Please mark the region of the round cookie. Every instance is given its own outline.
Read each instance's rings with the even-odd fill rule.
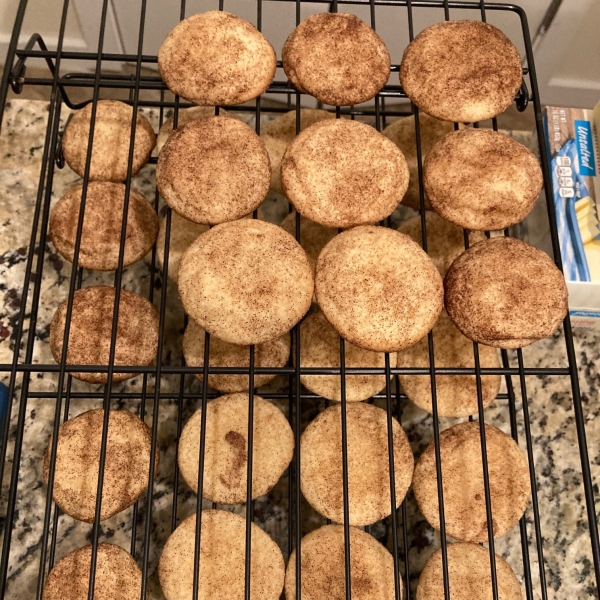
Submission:
[[[115,297],[115,288],[106,286],[91,286],[75,292],[73,299],[68,351],[66,361],[66,365],[108,365],[109,358]],[[143,366],[151,364],[155,360],[158,346],[159,317],[155,308],[148,300],[133,292],[121,289],[114,366]],[[50,325],[50,349],[56,362],[60,362],[62,355],[68,298],[58,307]],[[72,377],[91,383],[107,383],[107,373],[71,372]],[[122,381],[134,377],[136,373],[113,372],[112,382]]]
[[[133,108],[122,102],[114,100],[99,100],[97,104],[92,154],[89,176],[90,181],[105,181],[120,182],[126,180],[133,113]],[[92,102],[75,114],[66,127],[62,139],[62,151],[66,162],[80,177],[84,176],[91,124]],[[139,111],[136,118],[135,139],[131,175],[135,175],[148,161],[155,146],[156,136],[148,120]]]
[[[396,144],[405,157],[408,165],[410,176],[408,188],[401,203],[416,210],[420,210],[420,198],[416,139],[415,116],[411,115],[397,120],[386,127],[382,133]],[[453,124],[448,122],[439,120],[420,111],[419,117],[421,152],[422,161],[437,141],[447,134],[454,130]],[[425,208],[429,210],[430,204],[425,196]]]
[[[276,57],[274,49],[265,37],[250,23],[230,13],[223,11],[210,11],[194,15],[180,22],[169,34],[159,49],[158,58],[158,68],[163,81],[172,92],[198,105],[230,105],[241,104],[264,93],[272,81],[276,70]]]
[[[314,274],[319,255],[328,242],[332,240],[338,232],[336,228],[325,227],[301,215],[300,218],[300,244],[306,253]],[[296,234],[296,212],[294,211],[284,218],[280,225],[282,228],[295,238]]]
[[[250,347],[237,345],[225,342],[215,337],[211,337],[209,363],[210,367],[250,367]],[[267,368],[284,367],[289,358],[291,341],[290,334],[286,333],[282,337],[255,346],[254,364],[257,368],[262,367]],[[204,361],[205,331],[191,319],[183,336],[183,351],[186,364],[193,367],[203,367]],[[208,386],[224,393],[242,392],[248,390],[249,380],[247,375],[216,374],[208,374]],[[254,375],[254,389],[270,383],[277,375]],[[203,374],[194,374],[199,381],[203,381]]]
[[[220,116],[195,120],[178,129],[170,136],[159,155],[156,172],[156,184],[160,193],[171,208],[189,220],[199,223],[216,224],[241,218],[258,208],[268,193],[271,174],[268,155],[263,143],[249,126],[236,119]]]
[[[519,348],[550,336],[557,330],[568,311],[568,293],[563,274],[544,252],[519,240],[503,237],[496,237],[473,245],[453,262],[444,279],[446,310],[456,326],[469,339],[486,345],[503,348]]]
[[[444,218],[466,229],[485,231],[505,229],[521,221],[531,212],[540,193],[543,182],[542,172],[536,157],[524,146],[504,134],[490,130],[476,129],[466,129],[450,133],[437,143],[425,157],[423,184],[433,210]]]
[[[125,196],[125,185],[107,182],[89,182],[87,190],[85,211],[78,258],[78,266],[86,269],[108,271],[117,269],[118,265]],[[157,238],[159,227],[158,216],[146,198],[134,189],[130,189],[123,260],[124,267],[132,264],[144,257],[151,249]],[[50,216],[49,231],[54,246],[67,261],[73,262],[83,185],[74,185],[56,204]]]
[[[101,408],[83,413],[61,425],[59,430],[53,491],[53,499],[63,511],[78,520],[93,523],[96,503],[96,488],[98,479],[104,412]],[[136,415],[126,410],[111,410],[109,414],[108,439],[105,462],[100,521],[105,520],[131,506],[147,488],[151,453],[151,433],[149,427]],[[52,440],[51,436],[45,456],[43,473],[45,485],[48,485]],[[155,473],[158,473],[159,450],[156,446],[155,463]]]
[[[202,496],[210,501],[225,504],[241,504],[246,502],[247,493],[248,445],[248,394],[237,393],[220,397],[207,403],[204,475]],[[294,445],[293,433],[285,416],[275,405],[255,395],[254,404],[252,498],[255,499],[268,493],[280,479],[293,457]],[[182,476],[192,490],[198,493],[198,461],[202,412],[199,408],[188,421],[182,431],[179,443],[178,462]]]
[[[400,68],[400,82],[407,96],[423,111],[439,119],[456,122],[471,123],[491,118],[503,112],[512,102],[522,83],[521,59],[517,50],[505,34],[490,24],[472,20],[460,20],[437,23],[421,31],[405,50]]]
[[[300,363],[302,368],[311,367],[319,367],[323,368],[340,367],[340,338],[338,333],[327,321],[321,311],[310,315],[303,321],[300,327]],[[386,387],[386,375],[346,375],[346,401],[353,402],[367,400]],[[301,374],[300,379],[303,385],[310,391],[332,401],[341,401],[341,375],[311,375]],[[385,368],[385,355],[356,347],[347,341],[345,347],[345,368]],[[390,355],[390,368],[396,368],[396,353]]]
[[[281,182],[280,171],[280,166],[282,158],[288,146],[296,136],[296,110],[292,110],[274,119],[266,124],[262,127],[260,136],[264,143],[269,155],[272,170],[271,179],[271,189],[280,194],[284,194]],[[328,119],[335,119],[336,114],[324,110],[300,108],[301,121],[300,132],[313,124],[320,121]]]
[[[344,527],[339,525],[325,525],[303,537],[301,544],[301,595],[304,600],[346,600]],[[350,555],[351,595],[354,600],[395,600],[394,565],[393,558],[389,551],[371,535],[355,527],[350,527]],[[296,550],[293,550],[289,558],[285,581],[285,600],[296,600]],[[402,582],[400,577],[399,599],[403,597]]]
[[[194,106],[192,107],[179,109],[178,114],[177,128],[182,127],[192,121],[197,119],[201,119],[215,116],[215,106]],[[157,137],[156,146],[157,154],[161,151],[163,146],[174,131],[173,125],[174,117],[170,116],[161,126]],[[236,118],[235,114],[230,114],[223,109],[219,109],[219,116]]]
[[[475,375],[436,375],[436,394],[438,415],[442,417],[464,417],[478,413],[478,401]],[[473,343],[461,334],[444,310],[433,329],[435,366],[441,368],[449,367],[456,368],[475,368]],[[410,400],[422,409],[433,413],[430,375],[399,375],[402,388]],[[425,337],[414,346],[398,353],[397,358],[399,367],[429,367],[428,337]],[[500,390],[501,379],[499,375],[481,376],[482,397],[484,409],[493,402]],[[481,368],[500,368],[497,350],[481,344],[478,348]]]
[[[171,215],[171,223],[169,239],[169,261],[168,278],[176,282],[178,281],[178,273],[182,255],[193,242],[203,233],[207,231],[210,227],[207,225],[196,223],[187,219],[172,210]],[[165,215],[160,223],[160,227],[156,244],[156,257],[161,270],[164,265],[164,261],[166,230],[166,226],[167,220]],[[265,220],[262,211],[258,209],[257,219]],[[253,212],[245,217],[249,219],[253,218]]]
[[[181,258],[189,246],[202,234],[209,230],[209,226],[204,224],[196,223],[185,218],[180,215],[175,211],[171,211],[171,220],[169,240],[169,259],[168,278],[176,282],[178,281],[178,274]],[[166,227],[167,219],[165,215],[160,223],[160,227],[156,245],[156,258],[161,270],[164,266],[164,259],[166,235]]]
[[[179,294],[185,310],[202,328],[223,341],[241,345],[259,344],[280,337],[294,326],[310,308],[314,289],[314,284],[310,265],[305,253],[293,237],[276,225],[254,219],[236,221],[216,226],[199,237],[184,253],[179,271]]]
[[[282,49],[283,68],[290,81],[299,91],[310,94],[323,103],[337,106],[358,104],[373,98],[388,81],[391,63],[389,54],[383,40],[368,25],[352,14],[334,13],[321,13],[312,15],[300,23],[288,37]]]
[[[428,209],[425,213],[427,238],[427,254],[439,271],[441,276],[444,277],[452,262],[465,251],[464,236],[463,229],[444,219]],[[422,239],[421,216],[418,215],[407,220],[398,227],[398,231],[409,236],[422,247]],[[469,245],[486,239],[485,233],[477,231],[469,231]]]
[[[458,424],[442,432],[439,437],[440,443],[446,534],[462,541],[477,542],[488,542],[488,537],[479,422],[473,421]],[[527,459],[515,441],[497,428],[486,424],[485,430],[494,537],[499,537],[511,529],[524,514],[530,495],[530,485]],[[434,443],[432,441],[421,455],[415,467],[413,479],[413,491],[421,512],[433,528],[440,530]]]
[[[207,600],[218,598],[233,600],[243,600],[245,575],[245,538],[246,520],[238,515],[221,510],[202,510],[201,541],[199,563],[198,600]],[[158,575],[162,591],[167,600],[187,600],[192,599],[196,518],[195,514],[183,521],[171,535],[164,546],[158,565]],[[250,587],[252,600],[278,600],[283,590],[285,565],[280,549],[270,536],[251,522],[251,558]]]
[[[299,213],[316,222],[329,227],[346,228],[358,225],[375,223],[390,215],[400,202],[408,186],[409,172],[404,156],[394,143],[371,127],[357,121],[338,119],[321,121],[301,132],[288,147],[281,162],[281,180],[285,194]]]
[[[100,543],[97,547],[97,554],[94,590],[94,598],[101,599],[122,600],[140,600],[142,588],[142,573],[133,557],[127,552],[118,546],[106,543]],[[42,600],[83,600],[88,599],[90,570],[92,554],[92,545],[87,545],[71,552],[62,558],[50,571],[44,583]]]
[[[369,525],[391,514],[387,412],[368,403],[351,403],[346,406],[347,415],[349,514],[349,524],[359,526]],[[301,489],[307,501],[316,511],[335,522],[343,523],[343,486],[341,435],[341,405],[334,405],[322,412],[308,426],[301,437]],[[410,485],[414,466],[414,461],[408,438],[396,419],[392,419],[394,446],[395,497],[397,507],[399,507]]]
[[[323,250],[317,262],[315,284],[317,301],[326,318],[345,339],[358,347],[379,352],[394,352],[413,345],[432,329],[443,307],[443,287],[441,278],[435,266],[419,246],[407,236],[387,228],[364,225],[339,234]]]
[[[469,600],[492,597],[492,587],[489,550],[485,547],[471,543],[458,542],[447,545],[447,551],[449,582],[453,600]],[[428,559],[420,576],[416,593],[416,600],[425,600],[440,599],[444,597],[442,550],[438,549]],[[496,553],[495,557],[498,594],[498,600],[522,600],[523,596],[519,583],[510,565],[500,556]]]

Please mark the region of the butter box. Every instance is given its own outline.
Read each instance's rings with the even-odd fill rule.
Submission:
[[[598,163],[598,139],[594,124],[593,110],[556,107],[546,107],[544,113],[545,140],[549,154],[553,196],[564,271],[569,291],[569,308],[573,326],[600,328],[600,232],[599,209],[600,181]]]

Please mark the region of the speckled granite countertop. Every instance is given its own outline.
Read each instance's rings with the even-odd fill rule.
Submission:
[[[581,598],[594,596],[594,581],[570,385],[568,377],[526,377],[536,469],[548,595],[551,599]],[[21,300],[23,278],[39,175],[48,108],[45,102],[12,100],[7,105],[0,145],[0,363],[12,361],[12,340]],[[29,397],[28,402],[10,566],[7,597],[17,600],[34,596],[39,563],[46,489],[42,482],[42,460],[56,411],[56,401]],[[154,573],[160,551],[170,531],[171,519],[177,409],[176,400],[161,400],[157,417],[162,464],[154,487],[150,549],[150,597],[162,598]],[[599,335],[578,330],[575,340],[594,481],[600,479],[600,378],[598,370],[600,355]],[[48,325],[59,302],[66,296],[71,267],[47,244],[34,351],[34,362],[53,362],[48,346]],[[268,496],[256,501],[255,521],[277,540],[287,558],[288,485],[285,477]],[[439,543],[439,538],[420,516],[410,491],[406,501],[410,544],[409,561],[414,590],[423,563]],[[174,285],[169,282],[164,355],[164,364],[179,364],[183,318]],[[526,367],[567,366],[564,338],[559,334],[523,350]],[[403,425],[408,432],[416,457],[432,438],[432,418],[407,402],[403,408]],[[62,514],[58,522],[56,559],[89,540],[91,527]],[[100,538],[130,549],[132,533],[132,508],[102,523]],[[504,555],[522,580],[523,566],[519,533],[518,527],[496,541],[496,551]],[[123,287],[148,295],[151,276],[147,259],[124,270]],[[541,598],[531,504],[526,512],[534,597]],[[499,400],[486,411],[486,421],[509,432],[509,412],[506,400]],[[55,172],[52,196],[53,204],[78,177],[68,168]],[[154,189],[154,166],[148,165],[134,178],[133,186],[153,199]],[[178,500],[178,520],[194,511],[195,497],[182,483]],[[55,390],[57,383],[55,374],[33,374],[30,392]],[[268,198],[264,209],[269,219],[277,222],[288,210],[280,199]],[[70,417],[102,404],[99,399],[73,398],[70,408]],[[136,558],[141,562],[146,507],[142,499],[138,518]],[[102,283],[113,284],[114,273],[85,272],[84,285]],[[160,390],[177,394],[180,384],[179,376],[163,376]],[[305,533],[320,522],[306,503],[302,508]],[[519,382],[514,378],[517,395],[517,413],[521,446],[525,448]],[[142,393],[142,377],[117,385],[114,389]],[[113,400],[112,406],[139,411],[140,400]],[[151,425],[154,380],[150,378],[146,422]],[[78,392],[100,391],[96,387],[74,380],[72,390]],[[10,465],[8,461],[0,513],[5,514]],[[316,403],[306,406],[303,417],[307,420],[324,406]],[[386,527],[377,523],[370,531],[386,543]],[[183,407],[184,420],[192,414],[196,405],[190,399]],[[200,391],[197,382],[191,376],[184,382],[187,390]],[[16,413],[13,409],[9,457],[15,433]],[[154,303],[159,304],[161,282],[156,280]],[[145,112],[157,127],[157,112]],[[453,423],[443,418],[440,424],[442,429]],[[516,366],[516,357],[511,354],[511,365]],[[233,509],[244,515],[244,506]]]

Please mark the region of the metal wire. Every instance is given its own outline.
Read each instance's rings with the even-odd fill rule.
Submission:
[[[139,401],[140,417],[144,419],[150,382],[154,380],[151,433],[152,437],[141,554],[143,600],[147,591],[151,550],[153,497],[160,402],[177,399],[176,438],[181,434],[184,401],[200,401],[201,412],[193,596],[197,600],[200,581],[201,528],[207,403],[216,395],[208,389],[208,375],[219,373],[246,375],[249,381],[245,577],[245,600],[251,597],[252,522],[255,516],[252,498],[254,378],[262,374],[278,374],[288,377],[288,392],[262,394],[263,398],[286,400],[296,447],[288,475],[288,555],[296,548],[296,598],[302,597],[301,548],[302,529],[300,441],[304,402],[323,402],[319,397],[302,389],[300,374],[341,376],[341,420],[346,598],[351,599],[351,579],[346,402],[346,378],[358,375],[385,375],[386,389],[374,397],[385,401],[390,469],[391,516],[389,522],[394,563],[395,598],[400,600],[400,546],[404,556],[404,583],[407,599],[411,598],[409,557],[410,541],[405,499],[401,505],[402,541],[400,545],[396,507],[392,418],[401,420],[402,404],[406,397],[399,388],[398,375],[429,375],[432,385],[432,423],[440,516],[440,535],[445,600],[450,600],[450,592],[439,433],[435,375],[474,375],[476,380],[493,598],[498,598],[481,379],[489,375],[503,375],[508,392],[498,397],[507,401],[512,437],[517,440],[517,409],[512,377],[519,377],[525,442],[532,490],[533,530],[540,574],[539,587],[542,599],[548,598],[530,419],[525,376],[538,375],[570,377],[596,581],[600,581],[600,550],[585,429],[570,322],[567,317],[564,327],[567,364],[550,368],[526,367],[521,351],[517,352],[517,367],[511,367],[507,352],[503,350],[501,368],[481,368],[478,347],[474,344],[474,368],[436,368],[433,335],[428,336],[429,367],[420,368],[391,367],[388,354],[383,368],[351,368],[345,366],[345,342],[340,343],[340,368],[305,368],[301,366],[299,324],[292,329],[294,364],[283,368],[260,368],[255,366],[255,350],[251,347],[249,367],[211,367],[210,362],[210,337],[206,333],[203,367],[163,365],[162,359],[168,298],[167,289],[171,212],[167,210],[164,223],[166,232],[159,304],[159,341],[156,365],[145,367],[115,366],[114,361],[129,196],[137,109],[143,106],[160,108],[162,125],[164,109],[174,108],[173,127],[178,127],[179,109],[190,105],[177,98],[166,98],[165,87],[158,76],[142,75],[142,65],[156,65],[157,56],[142,54],[146,14],[146,0],[141,0],[137,54],[116,54],[103,52],[108,0],[103,1],[97,52],[62,52],[69,0],[64,0],[56,50],[47,50],[41,37],[17,48],[28,0],[20,0],[0,88],[0,125],[9,86],[45,85],[51,87],[51,99],[18,320],[14,338],[15,348],[12,362],[0,365],[0,372],[10,374],[9,416],[19,381],[21,385],[16,414],[16,428],[0,565],[0,598],[5,596],[19,484],[28,398],[37,398],[55,402],[48,486],[46,492],[36,598],[41,598],[45,575],[55,562],[60,511],[52,500],[59,423],[68,420],[71,404],[83,398],[102,399],[104,413],[95,519],[92,531],[92,558],[88,599],[93,598],[104,470],[107,446],[109,409],[113,399]],[[102,89],[127,89],[133,112],[118,268],[115,273],[115,297],[109,365],[66,367],[66,342],[59,365],[33,363],[55,162],[59,162],[60,114],[63,105],[78,108],[92,102],[91,124],[72,274],[69,283],[64,340],[68,340],[74,293],[81,287],[83,271],[78,264],[98,100]],[[528,76],[545,179],[545,187],[555,263],[561,265],[548,167],[530,38],[525,13],[517,6],[479,1],[473,3],[444,0],[368,0],[371,27],[375,30],[377,6],[394,6],[406,20],[411,41],[414,37],[413,8],[443,8],[446,20],[454,16],[453,10],[478,8],[484,22],[492,11],[509,11],[517,14],[521,20],[527,60],[524,76]],[[422,154],[418,110],[413,106],[408,110],[386,105],[386,98],[407,98],[399,84],[389,84],[376,96],[373,107],[336,107],[336,116],[375,116],[375,128],[380,131],[390,116],[414,115],[419,178],[422,182]],[[300,132],[302,95],[286,81],[276,81],[267,89],[267,95],[285,95],[288,106],[265,109],[260,97],[251,105],[231,109],[254,113],[257,134],[263,113],[296,110],[296,131]],[[70,372],[106,372],[108,381],[102,392],[73,392]],[[523,516],[519,524],[525,588],[528,600],[534,597],[529,552],[528,524]],[[141,393],[111,390],[113,374],[133,371],[143,374]],[[55,392],[29,392],[31,376],[40,373],[57,373],[59,382]],[[23,66],[32,58],[43,58],[50,67],[50,77],[23,77]],[[102,63],[135,62],[135,76],[101,73]],[[170,529],[177,527],[179,472],[175,465]],[[85,60],[94,66],[94,73],[68,73],[69,60]],[[131,554],[135,556],[140,512],[137,502],[132,513]],[[0,483],[3,478],[10,421],[6,419],[0,452]],[[70,87],[90,90],[90,98],[76,105],[66,96]],[[186,392],[186,377],[202,374],[202,393]],[[424,190],[420,184],[422,246],[427,250]],[[161,392],[161,377],[177,379],[178,392]],[[334,13],[341,5],[364,5],[364,0],[333,0],[329,6]],[[529,95],[525,82],[515,100],[520,110],[527,105]],[[157,252],[153,250],[149,299],[153,302]],[[303,0],[264,0],[274,2],[295,2],[297,24],[301,21]],[[160,91],[160,100],[140,97],[143,90]],[[257,27],[262,28],[262,0],[257,0]],[[300,242],[300,216],[296,213],[296,239]],[[185,18],[186,4],[181,0],[180,19]],[[392,396],[391,377],[396,376],[396,390]],[[158,210],[160,197],[155,192],[154,205]],[[30,314],[26,313],[32,285]],[[219,11],[224,9],[224,0],[218,0]],[[399,64],[393,64],[392,73],[399,71]],[[25,350],[20,349],[26,331]]]

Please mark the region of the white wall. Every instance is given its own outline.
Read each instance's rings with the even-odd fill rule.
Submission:
[[[587,85],[594,86],[598,91],[598,100],[600,100],[600,2],[595,2],[588,11],[579,30],[568,47],[554,77],[586,81]]]
[[[54,46],[57,40],[63,4],[63,0],[29,0],[25,16],[20,43],[26,43],[32,33],[40,33],[45,39],[48,44]],[[0,53],[0,63],[4,63],[4,55],[10,38],[19,0],[0,0]],[[66,24],[65,41],[67,45],[85,48],[82,31],[79,20],[72,6],[69,11]]]

